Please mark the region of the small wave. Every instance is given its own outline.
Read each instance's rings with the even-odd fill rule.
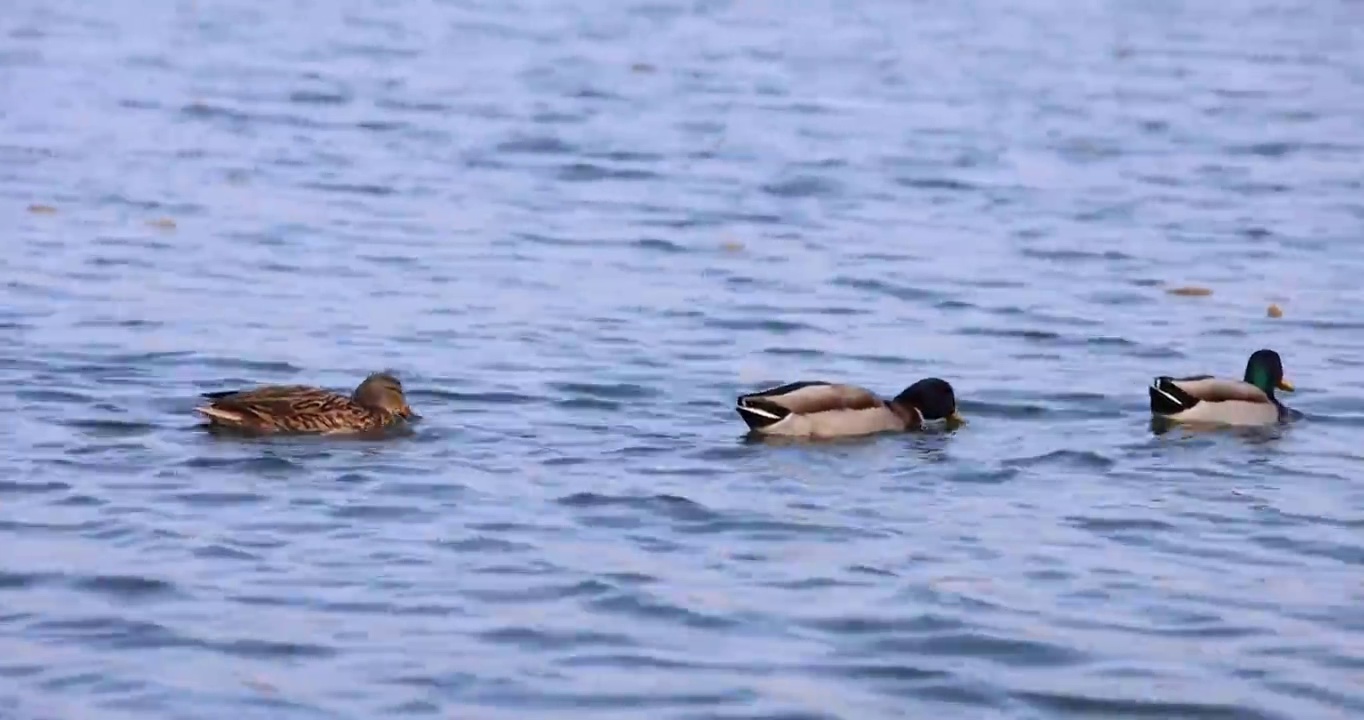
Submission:
[[[21,590],[37,587],[60,580],[62,576],[56,573],[0,571],[0,591]]]
[[[600,647],[634,647],[638,644],[628,636],[618,633],[599,632],[584,630],[556,630],[518,626],[512,626],[479,632],[475,637],[485,642],[508,645],[534,651],[558,651]]]
[[[1171,532],[1177,530],[1176,526],[1160,520],[1148,518],[1103,518],[1079,516],[1069,516],[1064,519],[1078,528],[1095,532],[1100,534],[1119,533],[1130,531],[1144,532]]]
[[[1090,261],[1112,262],[1117,261],[1128,261],[1136,259],[1133,255],[1114,250],[1094,251],[1062,248],[1056,249],[1043,249],[1025,248],[1020,252],[1026,257],[1063,262]]]
[[[777,181],[763,185],[761,189],[766,193],[783,198],[833,197],[841,194],[843,187],[839,182],[825,178],[806,176],[798,176]]]
[[[334,517],[345,519],[352,519],[378,521],[416,520],[431,517],[431,512],[422,508],[402,505],[383,505],[375,503],[354,503],[331,509],[330,514]]]
[[[483,554],[524,552],[532,550],[536,547],[528,543],[513,541],[486,535],[478,535],[460,540],[447,540],[438,542],[438,546],[444,549],[460,553]]]
[[[290,363],[282,361],[266,361],[207,355],[194,355],[191,362],[195,365],[211,368],[216,368],[245,371],[266,374],[291,375],[301,373],[304,369]],[[207,388],[212,391],[221,388]]]
[[[981,401],[971,401],[961,400],[958,405],[962,413],[977,416],[1012,418],[1034,418],[1044,416],[1053,411],[1050,408],[1032,403],[1012,403]]]
[[[978,191],[980,186],[966,181],[943,177],[896,177],[895,182],[899,185],[912,189],[933,191],[937,190],[966,193]]]
[[[230,469],[258,473],[299,473],[307,470],[304,465],[284,458],[273,456],[261,456],[244,458],[200,457],[191,458],[180,463],[180,466],[197,469]]]
[[[574,397],[556,401],[555,405],[567,410],[602,410],[613,411],[621,409],[622,404],[615,401],[589,397]]]
[[[154,425],[142,422],[101,419],[74,419],[61,421],[65,426],[84,431],[92,436],[121,438],[128,437],[138,437],[150,434],[159,428]]]
[[[1023,667],[1063,667],[1083,664],[1089,662],[1089,656],[1077,650],[1052,643],[996,636],[982,630],[944,633],[934,633],[920,636],[879,638],[868,643],[868,649],[878,653],[906,654],[924,657],[973,657],[1004,665]]]
[[[784,346],[768,347],[762,350],[762,354],[780,357],[786,357],[807,358],[812,359],[825,357],[826,353],[824,351],[812,348],[807,348]],[[773,381],[773,384],[779,384],[778,381]]]
[[[1032,329],[1006,328],[988,328],[976,326],[970,326],[957,330],[958,334],[972,336],[993,337],[1015,339],[1020,339],[1039,342],[1056,342],[1064,339],[1061,334],[1051,331]]]
[[[1107,470],[1116,465],[1115,461],[1097,452],[1090,451],[1058,450],[1036,456],[1013,458],[1004,460],[1004,465],[1012,467],[1030,468],[1040,466],[1059,466],[1077,467],[1096,470]]]
[[[717,615],[698,612],[663,601],[637,590],[619,591],[592,600],[587,603],[593,610],[612,615],[624,615],[640,619],[672,625],[679,625],[697,629],[719,630],[730,629],[740,625],[736,619]]]
[[[45,481],[31,482],[4,480],[0,480],[0,496],[9,495],[40,495],[55,492],[63,492],[73,489],[70,484],[59,481]]]
[[[219,560],[226,560],[252,562],[259,561],[262,557],[257,554],[220,544],[213,544],[197,548],[193,552],[195,557],[208,561]]]
[[[831,283],[835,285],[865,291],[875,294],[909,301],[928,300],[937,300],[941,298],[941,293],[933,290],[902,285],[879,279],[853,278],[842,276],[838,276]]]
[[[143,576],[121,575],[96,575],[72,578],[69,584],[80,590],[93,593],[113,596],[124,600],[135,599],[144,599],[156,596],[176,596],[182,594],[173,583],[160,579]]]
[[[235,129],[243,129],[253,124],[276,125],[316,131],[332,127],[331,125],[302,115],[287,113],[263,113],[241,110],[224,105],[196,101],[181,108],[181,114],[186,118],[213,123],[223,123]]]
[[[556,137],[550,136],[531,136],[512,139],[498,144],[495,149],[498,153],[513,154],[552,155],[569,155],[578,153],[577,147]]]
[[[848,540],[856,538],[881,538],[886,533],[847,526],[758,518],[720,517],[709,521],[677,528],[681,532],[689,534],[729,534],[755,541],[779,541],[820,538],[827,540]]]
[[[669,254],[682,254],[690,252],[690,249],[680,244],[665,240],[653,238],[644,238],[633,243],[635,247],[645,250]]]
[[[1019,476],[1020,471],[1012,466],[996,469],[959,469],[951,472],[946,479],[951,482],[977,484],[999,484],[1008,482],[1015,479]]]
[[[571,708],[577,710],[627,710],[638,712],[656,709],[738,705],[753,700],[755,695],[748,691],[675,692],[669,691],[623,692],[605,692],[598,690],[579,692],[553,692],[535,687],[519,687],[514,689],[488,691],[481,694],[481,699],[511,708],[524,709],[539,709],[562,712]],[[824,720],[819,718],[787,714],[772,720]],[[707,714],[708,718],[725,717]]]
[[[641,151],[623,150],[611,150],[602,152],[587,152],[583,153],[585,157],[608,160],[615,162],[641,162],[648,163],[664,161],[668,157],[658,153]]]
[[[558,179],[568,182],[594,182],[606,180],[626,180],[633,181],[657,179],[661,177],[658,173],[652,171],[636,169],[613,168],[586,162],[574,162],[561,167],[557,173]]]
[[[716,514],[702,505],[684,497],[663,494],[650,496],[611,496],[588,492],[580,492],[560,498],[558,502],[569,507],[584,508],[602,508],[621,507],[642,510],[676,520],[691,522],[698,522],[714,519]]]
[[[84,643],[117,649],[136,649],[190,647],[198,645],[196,641],[156,622],[131,620],[110,616],[94,616],[71,619],[43,620],[31,624],[26,630],[33,635],[63,641]]]
[[[289,659],[330,658],[339,653],[335,648],[322,644],[272,640],[250,639],[238,639],[225,641],[204,642],[202,645],[223,654],[244,658],[270,659],[275,660]]]
[[[567,667],[599,667],[629,669],[639,668],[674,671],[710,669],[725,670],[734,666],[722,662],[712,663],[705,663],[687,660],[661,657],[656,654],[634,653],[615,653],[597,654],[585,652],[566,656],[558,660],[557,664]]]
[[[544,398],[506,391],[464,392],[427,388],[417,388],[407,392],[408,396],[414,400],[425,400],[448,401],[459,403],[496,405],[523,405],[538,404],[544,402]]]
[[[361,195],[375,197],[386,197],[394,194],[398,191],[391,186],[387,185],[360,183],[309,182],[300,183],[300,187],[331,193],[350,195]]]
[[[600,597],[618,591],[614,585],[596,580],[585,580],[574,583],[555,583],[507,588],[482,588],[470,587],[461,591],[461,596],[482,602],[498,604],[523,603],[539,603],[571,599]],[[521,573],[509,573],[505,567],[485,568],[478,571],[479,574],[501,575]],[[533,572],[529,574],[541,574]]]
[[[658,397],[658,393],[655,389],[633,383],[592,383],[570,382],[557,382],[549,384],[552,389],[566,394],[584,396],[601,400],[639,400],[652,399]]]
[[[803,322],[765,318],[721,318],[710,316],[703,322],[706,326],[728,331],[762,331],[777,334],[789,334],[799,332],[815,332],[821,334],[828,334],[825,330]]]
[[[1267,714],[1243,705],[1151,700],[1051,692],[1024,692],[1015,693],[1015,697],[1027,702],[1042,711],[1074,716],[1113,718],[1187,718],[1191,720],[1285,720],[1276,714]]]
[[[1357,542],[1349,544],[1327,542],[1320,540],[1310,540],[1295,538],[1283,535],[1264,535],[1253,536],[1253,541],[1266,548],[1289,551],[1301,556],[1311,556],[1333,560],[1346,565],[1364,566],[1364,542]]]
[[[183,492],[168,494],[166,498],[191,506],[214,507],[257,504],[267,500],[267,496],[256,492],[203,490],[199,491]]]
[[[343,106],[348,104],[354,99],[349,92],[343,90],[337,91],[300,90],[289,93],[287,101],[294,104],[322,106]]]
[[[827,577],[812,577],[798,579],[773,581],[762,583],[763,586],[777,589],[794,591],[827,589],[845,587],[869,587],[874,584],[870,582],[856,582]]]
[[[834,664],[815,664],[804,668],[806,672],[821,675],[832,675],[855,680],[892,681],[899,683],[917,683],[928,680],[943,680],[954,677],[951,673],[943,670],[890,662],[854,662]]]

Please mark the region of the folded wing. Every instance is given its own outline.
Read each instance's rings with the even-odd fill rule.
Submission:
[[[318,388],[303,386],[269,386],[245,391],[223,391],[202,394],[210,400],[208,406],[196,408],[206,416],[233,424],[254,425],[278,424],[281,419],[287,418],[298,424],[309,425],[309,418],[320,418],[357,409],[348,397]]]
[[[1270,399],[1263,391],[1254,385],[1242,381],[1205,377],[1173,379],[1171,382],[1184,392],[1203,402],[1216,402],[1235,401],[1270,404]]]
[[[792,414],[809,415],[827,412],[847,410],[863,410],[881,407],[884,403],[871,392],[861,387],[816,381],[791,383],[739,397],[739,405],[769,410],[781,415]]]

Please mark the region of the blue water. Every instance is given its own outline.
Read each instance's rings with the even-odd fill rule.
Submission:
[[[11,1],[0,16],[0,668],[0,719],[189,718],[848,718],[1356,718],[1364,715],[1364,168],[1364,5],[1344,0],[1219,3],[684,2],[136,2]],[[840,379],[891,395],[925,374],[951,379],[970,423],[958,431],[819,444],[744,443],[734,395],[794,379]],[[302,382],[343,389],[383,367],[399,372],[424,420],[413,435],[384,441],[228,440],[201,433],[191,411],[199,392],[252,383]],[[1237,375],[1258,347],[1281,351],[1302,421],[1271,432],[1153,433],[1144,388],[1155,373]],[[1204,298],[1168,294],[1181,284],[1212,289]]]

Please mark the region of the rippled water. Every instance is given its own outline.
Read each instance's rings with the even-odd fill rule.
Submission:
[[[1343,718],[1364,715],[1364,316],[1364,171],[1364,6],[1357,2],[931,4],[902,2],[417,2],[16,2],[0,16],[0,264],[0,715],[6,718],[1072,718]],[[928,373],[951,379],[971,423],[958,431],[812,445],[745,443],[732,396],[767,384],[814,377],[857,382],[889,395]],[[345,389],[380,367],[399,372],[425,420],[414,435],[389,441],[227,440],[200,433],[190,411],[198,393],[239,383],[307,382]],[[1280,350],[1304,421],[1263,433],[1152,433],[1143,388],[1154,373],[1238,375],[1252,349]],[[1205,298],[1167,294],[1184,283],[1213,289]]]

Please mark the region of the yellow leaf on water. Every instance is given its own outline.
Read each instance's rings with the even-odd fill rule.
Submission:
[[[1273,303],[1268,306],[1267,313],[1268,317],[1273,318],[1279,318],[1283,316],[1283,312],[1279,305]]]

